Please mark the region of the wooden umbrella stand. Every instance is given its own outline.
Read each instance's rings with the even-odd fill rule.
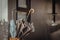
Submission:
[[[11,38],[8,40],[20,40],[20,38]]]

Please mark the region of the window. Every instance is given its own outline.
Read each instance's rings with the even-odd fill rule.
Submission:
[[[16,0],[16,8],[18,12],[16,14],[16,18],[18,19],[22,18],[26,19],[27,14],[29,11],[31,7],[31,0]],[[27,19],[29,22],[29,18],[32,18],[29,16],[30,17]]]

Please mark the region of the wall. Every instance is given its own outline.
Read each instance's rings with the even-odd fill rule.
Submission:
[[[0,0],[0,20],[3,19],[5,19],[5,21],[8,21],[8,0]]]
[[[59,23],[60,25],[60,2],[59,0],[56,4],[56,14],[57,12],[56,19],[57,23]]]
[[[2,1],[1,3],[2,0],[0,0],[0,21],[1,19],[2,15],[1,17],[2,9],[1,11],[2,5],[1,7],[2,3],[1,5]]]
[[[10,21],[12,17],[12,10],[15,9],[16,9],[16,0],[8,0],[8,20]],[[14,11],[14,20],[16,20],[16,13]]]

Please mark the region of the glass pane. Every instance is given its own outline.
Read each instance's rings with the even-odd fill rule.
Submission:
[[[60,24],[60,14],[56,14],[56,23],[59,24]]]
[[[53,15],[51,14],[46,14],[46,18],[48,18],[46,20],[48,25],[51,26],[53,21]]]
[[[27,7],[26,4],[26,0],[18,0],[18,7],[22,7],[25,8]]]
[[[56,0],[56,23],[59,24],[60,24],[60,2],[59,4],[60,1],[58,0]]]
[[[18,19],[25,19],[26,21],[26,12],[18,12]]]

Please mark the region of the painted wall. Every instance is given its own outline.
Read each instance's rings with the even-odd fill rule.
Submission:
[[[5,21],[8,21],[8,0],[0,0],[0,20],[3,19],[5,19]]]

